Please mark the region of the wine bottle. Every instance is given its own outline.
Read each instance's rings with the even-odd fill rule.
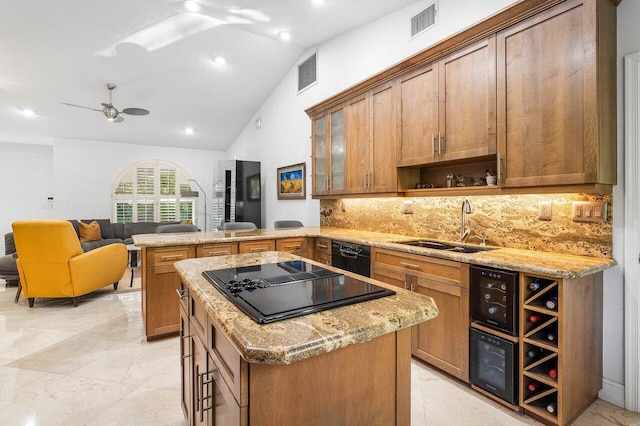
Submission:
[[[546,351],[542,348],[536,347],[527,351],[527,356],[530,358],[535,358],[540,356],[544,356],[545,352]]]
[[[541,321],[542,320],[542,316],[533,314],[535,315],[529,315],[529,321],[532,323],[536,323]]]
[[[556,333],[552,332],[549,332],[547,335],[547,339],[550,341],[556,341],[557,339]]]
[[[551,368],[548,372],[548,374],[551,378],[556,379],[557,377],[557,368]]]
[[[529,391],[534,392],[538,390],[540,385],[538,382],[530,382],[527,387]]]
[[[551,401],[547,406],[546,408],[549,413],[555,413],[556,411],[556,403],[555,401]]]
[[[557,297],[553,297],[549,299],[548,299],[545,304],[548,309],[550,309],[555,310],[557,307]]]
[[[529,283],[529,289],[534,292],[539,290],[540,288],[540,284],[536,281]]]

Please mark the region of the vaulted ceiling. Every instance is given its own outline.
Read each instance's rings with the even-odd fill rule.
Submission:
[[[416,0],[327,0],[320,5],[311,0],[197,0],[199,11],[189,11],[187,2],[180,0],[0,0],[0,142],[48,143],[54,138],[70,138],[218,150],[226,149],[281,80],[307,49],[410,4]],[[121,123],[108,122],[99,109],[108,101],[107,82],[116,83],[112,104],[120,110],[130,107],[146,108],[152,112],[147,116],[125,116]],[[284,31],[290,32],[291,40],[285,42],[278,34]],[[89,107],[96,110],[66,106],[62,102]],[[216,64],[217,56],[226,58],[226,64]],[[195,129],[192,135],[184,134],[187,127]],[[32,116],[23,115],[25,108],[34,112]]]

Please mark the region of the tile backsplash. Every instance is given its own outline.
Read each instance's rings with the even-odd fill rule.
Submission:
[[[607,258],[612,257],[612,196],[599,194],[538,194],[528,195],[468,196],[473,212],[465,217],[471,220],[471,236],[467,242],[477,244],[485,237],[487,245]],[[410,197],[404,198],[376,198],[320,200],[320,225],[417,236],[424,238],[452,241],[459,241],[461,205],[465,197]],[[576,222],[571,217],[572,201],[600,201],[608,203],[607,223]],[[538,217],[540,201],[552,201],[552,220],[540,220]],[[409,207],[414,213],[404,214],[405,207]]]

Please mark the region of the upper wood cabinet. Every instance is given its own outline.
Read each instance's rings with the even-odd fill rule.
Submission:
[[[347,161],[346,171],[347,181],[347,193],[369,193],[392,192],[397,191],[396,141],[397,135],[395,113],[395,87],[389,83],[378,87],[350,101],[347,107],[346,131]]]
[[[313,119],[312,149],[313,165],[312,177],[313,195],[322,195],[335,193],[339,194],[345,192],[345,158],[344,107],[340,106],[331,110],[327,113]]]
[[[496,70],[495,37],[491,36],[485,39],[399,78],[398,84],[400,93],[398,104],[401,137],[398,166],[412,166],[491,155],[496,153]]]
[[[553,185],[590,184],[615,184],[616,178],[616,88],[615,83],[616,27],[615,6],[608,0],[569,0],[504,30],[497,35],[498,88],[498,119],[499,151],[501,155],[501,181],[503,187],[529,187]]]

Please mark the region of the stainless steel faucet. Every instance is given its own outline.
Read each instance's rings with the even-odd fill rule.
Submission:
[[[460,242],[463,243],[468,239],[471,233],[471,227],[470,218],[467,222],[465,227],[465,214],[469,214],[473,213],[469,200],[465,198],[462,203],[461,210],[461,225]]]

